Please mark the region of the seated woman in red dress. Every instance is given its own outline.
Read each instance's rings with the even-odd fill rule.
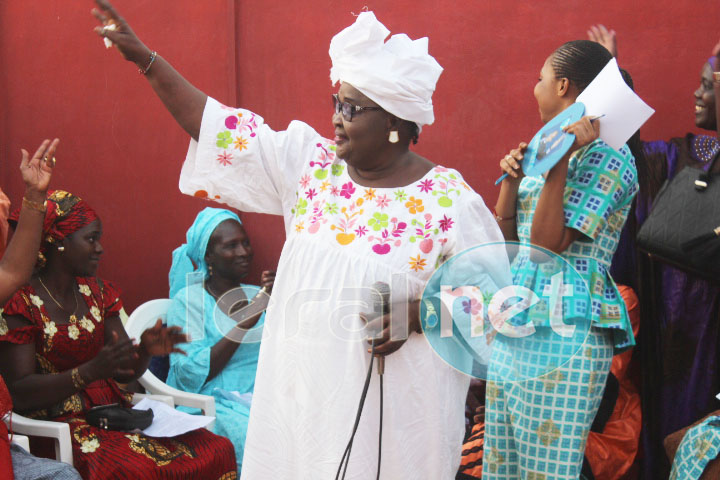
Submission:
[[[120,388],[117,382],[126,383],[139,377],[146,369],[151,356],[179,352],[175,345],[188,340],[177,328],[165,328],[159,323],[142,333],[139,344],[128,338],[118,314],[122,307],[118,290],[110,283],[94,276],[103,250],[100,241],[102,226],[97,214],[80,198],[64,191],[55,191],[48,198],[37,272],[28,284],[18,290],[0,313],[0,374],[5,378],[17,411],[30,417],[65,422],[70,425],[75,466],[85,479],[125,478],[178,478],[233,479],[237,477],[234,450],[230,441],[204,430],[197,430],[172,438],[152,438],[139,434],[105,430],[91,426],[84,420],[87,410],[95,406],[114,403],[130,406],[131,395]]]

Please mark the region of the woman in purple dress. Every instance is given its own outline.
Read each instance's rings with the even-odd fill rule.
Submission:
[[[702,68],[700,85],[694,93],[696,126],[708,131],[708,135],[689,134],[666,141],[641,142],[644,158],[636,159],[640,188],[613,261],[611,274],[617,283],[631,286],[637,291],[641,305],[641,334],[637,349],[641,359],[643,424],[642,445],[644,451],[643,478],[652,480],[669,477],[670,465],[661,444],[667,435],[696,421],[717,408],[715,396],[720,390],[720,289],[720,283],[707,281],[666,264],[653,261],[636,249],[635,240],[638,230],[651,211],[653,200],[665,181],[671,179],[686,166],[707,169],[710,160],[720,147],[718,122],[720,106],[716,100],[720,95],[720,42]],[[617,56],[615,33],[598,26],[591,29],[589,38],[602,44]]]

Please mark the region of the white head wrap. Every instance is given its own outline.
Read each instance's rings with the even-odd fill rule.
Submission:
[[[434,119],[432,97],[438,79],[443,69],[432,56],[428,55],[428,37],[412,40],[405,34],[395,34],[384,44],[384,40],[391,32],[377,20],[373,12],[363,12],[357,18],[355,23],[334,36],[330,45],[329,52],[333,65],[330,72],[331,81],[334,86],[338,81],[349,83],[388,112],[402,119],[414,122],[420,126],[433,123]]]

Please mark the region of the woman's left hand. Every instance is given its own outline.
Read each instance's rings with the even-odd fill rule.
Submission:
[[[369,336],[367,340],[368,344],[375,343],[375,356],[386,356],[398,350],[407,340],[411,333],[420,329],[419,301],[413,301],[408,303],[407,314],[407,318],[403,318],[399,315],[394,316],[390,313],[376,317],[368,321],[366,325],[366,331],[371,332],[380,332],[373,336]]]
[[[569,152],[573,152],[595,141],[599,136],[600,128],[599,119],[592,121],[590,116],[584,116],[578,121],[563,128],[566,133],[574,134],[576,137],[574,142]]]
[[[145,351],[150,356],[163,356],[172,353],[176,353],[187,354],[183,350],[176,347],[177,344],[190,342],[188,336],[182,332],[181,328],[177,326],[169,327],[162,326],[162,320],[159,318],[154,326],[145,330],[141,336],[141,341],[139,347]]]

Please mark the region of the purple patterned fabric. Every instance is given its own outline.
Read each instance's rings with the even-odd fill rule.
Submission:
[[[720,339],[720,288],[696,277],[664,264],[652,262],[635,248],[636,231],[648,216],[652,206],[652,199],[641,191],[636,198],[634,222],[628,222],[611,267],[611,274],[618,283],[628,284],[638,291],[641,304],[641,324],[638,341],[643,379],[643,421],[642,446],[644,451],[643,478],[655,480],[667,478],[671,467],[661,446],[665,436],[689,425],[717,408],[717,401],[713,398],[720,390],[720,363],[718,359]],[[694,135],[666,141],[645,142],[643,146],[648,164],[663,167],[661,180],[670,179],[686,165],[703,166],[694,151]]]

